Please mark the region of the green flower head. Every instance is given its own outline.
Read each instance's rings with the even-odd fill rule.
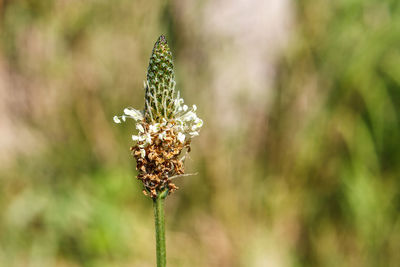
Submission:
[[[173,111],[175,110],[174,99],[175,90],[174,69],[172,55],[164,35],[161,35],[158,39],[155,44],[149,61],[149,65],[147,71],[147,81],[145,85],[145,89],[146,93],[145,98],[145,115],[146,121],[151,122],[149,121],[161,122],[163,118],[167,120],[171,119],[173,115]]]

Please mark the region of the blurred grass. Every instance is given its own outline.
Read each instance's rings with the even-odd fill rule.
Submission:
[[[287,180],[290,185],[298,188],[301,194],[306,194],[302,213],[301,236],[296,257],[300,265],[319,265],[395,266],[399,261],[398,254],[399,216],[399,142],[400,138],[399,117],[400,112],[399,83],[395,81],[399,68],[390,63],[398,52],[400,12],[397,1],[340,1],[330,4],[323,1],[306,1],[298,4],[298,19],[300,23],[296,29],[299,40],[282,62],[278,79],[279,97],[273,117],[276,124],[276,138],[283,139],[275,150],[288,150],[280,159],[269,158],[267,162],[278,163],[282,161],[289,162]],[[294,127],[288,132],[287,127]]]
[[[292,2],[293,22],[287,47],[277,55],[279,61],[271,65],[276,74],[271,84],[259,85],[272,93],[267,103],[255,95],[252,81],[240,85],[243,89],[239,91],[218,86],[220,78],[242,84],[242,77],[227,75],[229,68],[244,69],[245,61],[223,61],[236,56],[229,37],[212,35],[200,24],[212,5],[191,1],[187,5],[172,1],[162,5],[155,1],[38,1],[19,0],[0,2],[1,18],[0,49],[1,137],[5,145],[2,153],[0,171],[0,266],[155,266],[153,221],[151,202],[142,195],[140,185],[135,179],[134,162],[129,153],[131,126],[116,127],[111,118],[126,106],[143,107],[142,85],[152,44],[161,32],[167,33],[175,59],[178,83],[187,102],[197,104],[205,125],[202,135],[193,142],[192,160],[187,163],[187,172],[198,171],[199,175],[178,182],[181,189],[168,199],[166,216],[168,261],[170,266],[396,266],[400,261],[400,176],[400,50],[400,11],[398,1],[334,1],[311,0]],[[247,31],[264,31],[260,24]]]

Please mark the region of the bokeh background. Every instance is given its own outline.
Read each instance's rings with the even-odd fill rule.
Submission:
[[[155,266],[155,244],[152,202],[141,193],[141,185],[135,178],[135,163],[129,152],[134,125],[115,125],[111,118],[128,106],[143,108],[143,83],[152,46],[161,33],[166,35],[173,53],[178,86],[188,104],[198,104],[198,114],[205,122],[201,135],[193,141],[191,156],[186,165],[187,171],[199,173],[176,181],[181,189],[167,199],[167,249],[169,266],[400,266],[400,2],[396,0],[304,0],[220,0],[216,1],[96,0],[0,0],[0,266]]]

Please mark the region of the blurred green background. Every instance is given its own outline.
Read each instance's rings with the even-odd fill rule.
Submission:
[[[186,171],[200,174],[177,180],[179,190],[166,200],[167,248],[169,266],[400,266],[400,2],[396,0],[309,0],[235,1],[75,0],[1,0],[0,5],[0,266],[155,266],[155,247],[152,202],[141,193],[141,185],[135,178],[135,163],[129,152],[134,124],[116,125],[111,120],[127,106],[143,108],[143,83],[152,46],[160,34],[166,34],[175,60],[177,84],[187,103],[198,105],[198,114],[205,122],[201,135],[193,140],[191,157],[186,164]]]

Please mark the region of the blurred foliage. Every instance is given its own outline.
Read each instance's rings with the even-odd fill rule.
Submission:
[[[400,21],[400,8],[397,1],[337,1],[330,3],[326,1],[298,1],[298,21],[293,48],[283,59],[279,68],[278,91],[274,109],[270,116],[272,121],[271,134],[267,141],[274,151],[281,151],[278,155],[267,153],[267,162],[278,175],[284,174],[291,193],[299,191],[302,206],[300,210],[300,236],[297,242],[295,258],[298,265],[329,266],[396,266],[400,259],[397,252],[399,248],[400,128],[400,65],[395,63],[399,61]]]
[[[209,85],[216,74],[210,73],[210,59],[220,56],[214,50],[222,41],[208,39],[188,16],[196,18],[204,12],[202,5],[196,2],[196,13],[187,12],[174,1],[162,5],[155,1],[49,1],[16,0],[0,2],[0,85],[7,94],[2,103],[18,139],[8,157],[14,159],[0,166],[0,266],[155,266],[155,254],[152,203],[142,195],[140,185],[135,179],[134,161],[129,153],[131,127],[115,127],[111,118],[126,106],[143,107],[143,82],[152,45],[162,31],[168,34],[175,62],[178,82],[187,103],[196,103],[205,122],[204,132],[193,143],[192,159],[186,169],[200,174],[178,182],[179,190],[167,200],[167,251],[169,266],[396,266],[400,261],[400,75],[400,5],[396,0],[338,1],[309,0],[293,2],[294,19],[289,46],[280,56],[268,106],[259,107],[256,102],[248,114],[242,107],[243,96],[233,106],[242,113],[245,121],[236,122],[240,130],[221,129],[216,110],[220,100]],[[243,85],[246,91],[251,85]]]

